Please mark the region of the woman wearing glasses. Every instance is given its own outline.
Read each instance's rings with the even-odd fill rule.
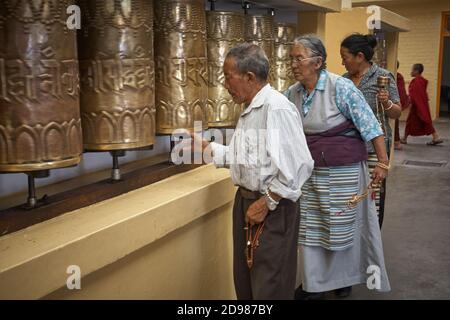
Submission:
[[[381,235],[377,220],[375,204],[371,196],[372,185],[377,185],[385,179],[389,166],[382,129],[370,107],[361,93],[350,80],[326,71],[326,51],[321,40],[314,36],[304,36],[296,38],[290,54],[293,73],[297,82],[284,93],[299,108],[308,145],[315,163],[311,177],[303,186],[300,201],[299,254],[298,269],[298,280],[299,286],[296,292],[297,299],[311,299],[323,297],[324,292],[366,282],[380,291],[389,291],[390,287],[384,263]],[[378,159],[378,164],[374,171],[370,181],[367,163],[367,150],[365,144],[368,140],[373,143]]]

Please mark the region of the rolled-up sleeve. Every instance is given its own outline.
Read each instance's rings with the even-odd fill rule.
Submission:
[[[283,198],[293,201],[297,201],[301,194],[301,188],[311,175],[314,163],[307,145],[302,126],[300,116],[293,107],[292,109],[280,109],[269,111],[267,122],[267,133],[266,148],[272,164],[278,170],[275,170],[276,174],[268,184],[270,191],[275,193]]]
[[[390,82],[389,83],[389,93],[391,101],[396,104],[400,104],[401,101],[398,89],[396,80],[393,74],[391,73],[389,73]]]

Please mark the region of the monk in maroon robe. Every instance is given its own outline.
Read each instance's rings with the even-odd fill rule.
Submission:
[[[439,136],[433,126],[429,107],[427,91],[428,80],[422,77],[423,69],[423,64],[415,64],[412,69],[411,76],[414,77],[409,86],[410,112],[406,122],[405,135],[401,142],[405,144],[409,135],[414,136],[433,135],[433,140],[427,143],[429,145],[436,145],[442,143],[443,141]]]

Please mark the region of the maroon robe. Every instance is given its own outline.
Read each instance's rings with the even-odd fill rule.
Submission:
[[[409,86],[409,95],[411,104],[411,108],[406,123],[405,136],[418,136],[429,135],[435,132],[435,130],[433,126],[429,107],[427,91],[428,80],[427,80],[421,76],[416,76],[411,82]]]
[[[408,97],[406,91],[405,85],[405,81],[403,76],[401,73],[397,72],[397,87],[400,99],[401,106],[402,110],[406,109],[408,107],[409,103]]]

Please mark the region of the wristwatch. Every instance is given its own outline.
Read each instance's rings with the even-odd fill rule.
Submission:
[[[269,190],[268,188],[265,193],[265,199],[267,206],[270,211],[274,211],[279,203],[280,202],[275,201],[270,195]]]

